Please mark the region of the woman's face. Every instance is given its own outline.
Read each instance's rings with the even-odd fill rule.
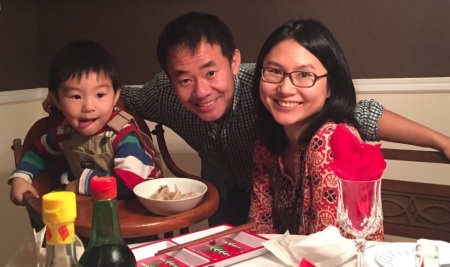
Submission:
[[[329,95],[327,87],[327,77],[318,78],[313,86],[309,88],[304,88],[296,86],[292,83],[290,78],[285,75],[280,83],[270,83],[260,79],[260,97],[264,105],[272,115],[276,122],[286,127],[299,127],[303,131],[310,123],[311,118],[323,108],[326,99]],[[307,73],[298,73],[292,75],[301,75],[292,79],[300,80],[306,77],[314,77],[307,74],[312,73],[318,76],[326,74],[327,70],[315,56],[294,40],[289,39],[280,42],[272,48],[266,56],[263,62],[263,68],[271,68],[269,75],[279,75],[296,71],[307,72]]]

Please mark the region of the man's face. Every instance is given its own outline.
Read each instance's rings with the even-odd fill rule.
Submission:
[[[236,49],[231,63],[222,53],[220,45],[216,44],[211,45],[203,41],[194,52],[184,47],[176,47],[169,52],[167,73],[174,87],[178,99],[182,106],[199,117],[203,121],[211,122],[220,120],[231,108],[233,99],[234,87],[234,81],[233,77],[238,74],[240,65],[240,52]]]

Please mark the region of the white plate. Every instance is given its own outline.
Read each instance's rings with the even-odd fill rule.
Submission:
[[[409,266],[414,266],[415,247],[416,243],[408,242],[398,242],[396,243],[392,243],[377,245],[366,250],[365,255],[367,263],[372,262],[378,264],[379,266],[386,267]],[[397,263],[404,263],[400,265]],[[374,266],[373,264],[368,266]]]

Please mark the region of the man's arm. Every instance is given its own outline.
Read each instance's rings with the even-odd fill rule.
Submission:
[[[160,113],[161,112],[160,108],[165,107],[165,103],[161,103],[161,101],[167,101],[167,97],[173,89],[167,76],[163,73],[158,73],[152,80],[146,83],[140,88],[125,86],[123,86],[121,93],[121,98],[128,110],[132,110],[140,115],[145,119],[150,121],[159,122],[161,118]]]
[[[450,160],[450,137],[445,135],[425,126],[415,122],[386,109],[376,101],[372,99],[373,100],[362,100],[357,103],[355,115],[361,126],[362,136],[365,140],[372,141],[378,141],[380,140],[431,148],[438,150]]]
[[[385,141],[401,143],[436,149],[443,153],[446,157],[450,159],[450,137],[445,135],[425,126],[408,119],[388,110],[384,110],[377,123],[377,134],[380,139]]]

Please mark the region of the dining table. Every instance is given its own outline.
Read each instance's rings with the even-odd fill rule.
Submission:
[[[410,254],[415,252],[413,251],[417,241],[405,242],[386,242],[368,241],[366,247],[364,256],[365,266],[368,267],[411,267],[415,266],[414,259]],[[276,267],[278,266],[283,267],[290,266],[285,264],[271,252],[268,251],[262,255],[236,263],[229,266],[238,267]],[[450,243],[441,241],[433,241],[439,243],[444,250],[439,252],[440,267],[450,267],[450,255],[448,255],[450,251]],[[392,258],[399,255],[399,261],[393,264],[391,263],[381,263],[375,259],[380,252],[384,252]],[[339,267],[356,267],[356,247],[355,249],[355,257]],[[262,234],[260,235],[268,239],[279,239],[283,236],[279,234]],[[401,256],[409,256],[407,257],[401,258]],[[399,254],[404,253],[404,255]]]
[[[272,252],[268,251],[262,255],[231,265],[229,266],[238,267],[248,267],[252,266],[263,267],[276,267],[278,266],[283,267],[290,266],[283,263],[283,261],[277,258]],[[366,260],[367,267],[381,267],[375,262],[374,255],[366,253],[365,261]],[[260,235],[268,239],[279,239],[283,236],[280,234],[262,234]],[[355,255],[354,259],[344,264],[342,267],[356,267],[356,249],[355,251]],[[367,245],[368,248],[378,245],[382,244],[382,242],[375,242],[369,241]]]
[[[287,267],[289,266],[271,252],[267,250],[264,254],[235,263],[227,266],[240,267]],[[374,247],[389,243],[391,242],[383,242],[367,241],[367,248],[365,258],[366,267],[383,267],[376,262],[375,259],[376,250],[372,250]],[[284,235],[278,234],[262,234],[258,235],[270,240],[279,239]],[[355,249],[355,257],[341,266],[342,267],[356,267],[356,247]],[[129,245],[131,248],[140,246],[143,244],[131,244]],[[450,267],[449,265],[445,267]],[[220,264],[217,265],[220,266]]]

